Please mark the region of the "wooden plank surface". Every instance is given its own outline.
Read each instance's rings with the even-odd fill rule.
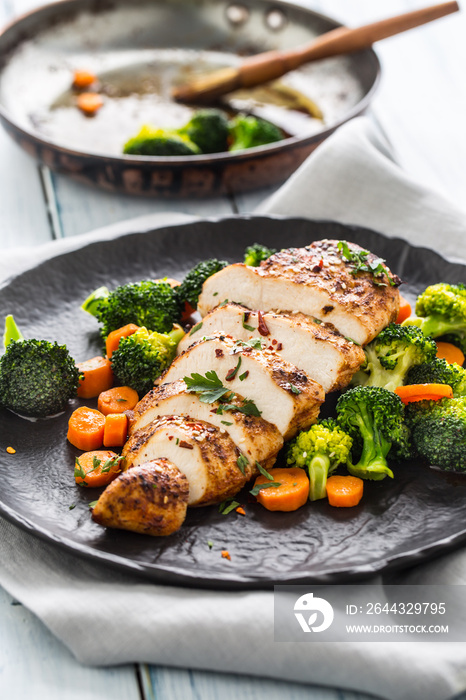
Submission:
[[[134,665],[105,669],[86,667],[77,663],[70,653],[46,628],[36,617],[25,608],[15,602],[4,590],[0,588],[0,697],[11,700],[102,700],[108,698],[115,700],[140,700],[140,694]]]

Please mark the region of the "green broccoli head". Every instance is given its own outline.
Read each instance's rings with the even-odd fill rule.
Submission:
[[[264,145],[282,140],[285,136],[280,128],[269,122],[259,118],[240,113],[231,120],[229,126],[229,135],[231,142],[229,151],[236,151]]]
[[[130,323],[146,327],[161,333],[169,332],[174,324],[180,320],[181,308],[177,294],[170,284],[163,281],[144,280],[136,283],[129,283],[118,287],[106,295],[100,294],[97,304],[91,304],[88,310],[97,317],[102,326],[102,335],[104,339],[110,332]],[[84,303],[83,308],[92,296],[92,294]]]
[[[123,153],[128,155],[149,156],[183,156],[196,155],[200,153],[199,147],[189,138],[187,134],[171,130],[165,130],[146,125],[141,128],[137,135],[129,139],[123,146]]]
[[[310,484],[310,492],[309,497],[311,501],[326,498],[326,488],[327,478],[337,467],[341,463],[346,462],[349,458],[353,441],[351,437],[341,429],[333,419],[325,419],[310,427],[309,430],[300,432],[290,443],[287,458],[287,464],[308,469]]]
[[[169,334],[163,334],[149,331],[144,327],[139,328],[135,333],[120,340],[118,348],[113,352],[111,360],[113,372],[120,384],[131,387],[141,395],[147,393],[154,385],[155,380],[164,372],[173,360],[178,343],[184,335],[183,329],[177,324]]]
[[[387,463],[387,454],[397,458],[409,458],[411,453],[409,441],[409,432],[404,416],[404,406],[401,400],[395,393],[380,387],[366,387],[358,386],[347,391],[339,397],[336,408],[338,425],[353,438],[354,444],[360,451],[359,461],[355,464],[348,462],[348,471],[353,475],[364,479],[381,480],[387,475],[393,478],[393,473]]]
[[[202,261],[189,271],[180,285],[175,289],[180,303],[183,304],[187,302],[193,309],[197,309],[198,300],[205,280],[228,265],[226,261],[219,260],[214,258]]]
[[[466,396],[466,370],[455,363],[448,363],[444,358],[436,358],[430,362],[413,367],[408,373],[406,380],[406,384],[444,384],[449,385],[452,389],[455,397],[462,396]]]
[[[354,378],[353,383],[365,386],[381,387],[392,391],[405,383],[406,375],[411,368],[421,364],[430,362],[436,357],[437,347],[434,340],[425,336],[421,330],[415,326],[401,326],[392,322],[370,343],[365,348],[366,361],[361,370]]]
[[[411,429],[413,443],[418,453],[432,465],[437,466],[446,471],[459,471],[466,472],[466,396],[450,399],[443,399],[436,401],[422,401],[410,405],[407,414]]]
[[[6,351],[0,359],[0,404],[9,409],[24,416],[37,417],[46,417],[61,412],[66,408],[68,401],[76,396],[81,375],[66,346],[44,340],[30,339],[24,340],[14,322],[13,316],[7,317],[4,339]]]
[[[228,144],[229,130],[227,117],[222,111],[215,109],[204,109],[196,111],[188,123],[179,133],[185,133],[191,141],[199,148],[202,153],[211,153],[228,151]]]
[[[245,249],[244,258],[244,264],[248,266],[252,266],[256,267],[260,265],[261,261],[268,259],[272,255],[276,253],[276,249],[265,247],[267,246],[257,243],[255,243]]]
[[[459,345],[462,349],[466,351],[466,284],[455,284],[439,283],[428,287],[417,299],[415,308],[416,316],[410,317],[403,322],[402,326],[418,326],[426,336],[431,336],[435,338],[448,335],[452,341]]]

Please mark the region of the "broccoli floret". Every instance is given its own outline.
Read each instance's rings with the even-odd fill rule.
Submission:
[[[135,333],[120,340],[117,350],[113,352],[111,360],[113,372],[118,381],[123,385],[131,387],[141,395],[147,393],[154,385],[155,381],[170,364],[174,357],[178,343],[184,335],[184,331],[179,325],[175,325],[170,333],[164,334],[149,331],[144,327],[139,328]]]
[[[349,473],[364,479],[381,480],[387,475],[393,478],[393,473],[386,462],[388,454],[396,458],[406,458],[410,457],[409,431],[404,418],[404,406],[401,400],[395,393],[380,387],[364,387],[358,386],[347,391],[339,397],[336,408],[338,425],[353,438],[354,444],[361,452],[359,460],[355,465],[348,460],[347,466]]]
[[[290,443],[287,459],[287,464],[308,469],[310,484],[309,498],[312,502],[326,497],[327,476],[334,472],[338,465],[345,462],[349,458],[353,441],[351,437],[341,429],[333,419],[325,419],[314,425],[309,430],[300,432]]]
[[[202,286],[205,280],[228,265],[226,261],[215,259],[209,259],[200,262],[188,272],[181,284],[175,289],[180,303],[183,304],[186,302],[194,309],[196,309],[199,297],[202,290]]]
[[[200,153],[200,149],[186,134],[171,130],[165,130],[145,125],[141,129],[137,135],[131,138],[123,145],[123,154],[145,156],[181,156],[196,155]]]
[[[403,327],[398,324],[391,323],[364,349],[366,358],[363,368],[353,377],[353,384],[380,387],[393,391],[399,386],[403,385],[408,371],[413,367],[433,360],[436,356],[437,348],[435,341],[431,338],[426,337],[421,330],[414,326]]]
[[[229,151],[235,151],[259,146],[282,140],[284,135],[281,129],[275,125],[269,122],[256,117],[243,114],[238,114],[229,122],[229,135],[231,142]]]
[[[450,399],[443,399],[436,401],[422,401],[410,405],[408,412],[408,417],[411,427],[413,443],[419,454],[427,460],[431,465],[440,467],[446,471],[457,470],[466,472],[466,396]]]
[[[98,319],[102,326],[102,334],[104,338],[111,332],[129,323],[133,323],[161,333],[169,332],[174,324],[180,320],[181,309],[177,294],[168,282],[148,280],[144,280],[140,282],[122,285],[106,295],[102,292],[102,287],[88,297],[83,306]],[[98,291],[99,294],[95,304],[89,302]]]
[[[444,384],[449,385],[452,389],[455,397],[462,396],[466,396],[466,370],[455,363],[448,363],[444,358],[436,358],[430,362],[413,367],[408,373],[406,380],[406,384]]]
[[[256,267],[260,265],[260,262],[267,259],[276,252],[276,249],[265,247],[267,246],[257,243],[255,243],[245,249],[244,258],[244,264],[248,266],[252,266]]]
[[[44,417],[56,414],[64,410],[69,400],[77,395],[77,390],[81,375],[66,346],[45,340],[24,339],[16,325],[13,316],[9,315],[6,320],[4,339],[5,353],[0,359],[0,404],[9,409],[24,416],[37,417]]]
[[[191,119],[185,127],[178,132],[184,134],[199,148],[202,153],[212,153],[226,151],[228,150],[228,139],[229,135],[228,120],[224,113],[216,109],[203,109],[194,113]]]
[[[448,335],[450,340],[461,347],[464,352],[466,351],[466,285],[462,284],[453,285],[445,283],[440,283],[428,287],[417,299],[415,310],[416,316],[411,316],[403,322],[402,326],[418,326],[426,336],[431,336],[435,338]]]

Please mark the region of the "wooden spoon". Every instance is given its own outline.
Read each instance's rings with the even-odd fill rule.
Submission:
[[[172,90],[172,97],[178,101],[199,103],[212,101],[224,94],[240,88],[251,87],[276,79],[308,62],[368,48],[375,42],[429,22],[458,11],[459,7],[457,1],[450,1],[407,13],[356,28],[339,27],[320,36],[312,42],[296,48],[282,51],[275,50],[255,55],[245,60],[238,67],[228,67],[200,77],[187,84],[176,87]]]

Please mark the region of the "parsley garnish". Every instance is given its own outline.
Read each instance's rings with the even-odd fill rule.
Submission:
[[[230,370],[225,377],[226,381],[230,381],[234,379],[241,365],[242,360],[241,355],[238,357],[238,361],[236,367]]]
[[[244,381],[247,377],[249,375],[249,371],[245,371],[244,373],[239,376],[239,380],[242,381]]]
[[[230,300],[226,299],[224,300],[219,304],[219,308],[223,307],[224,306],[230,302],[228,301]]]
[[[264,489],[273,487],[277,487],[281,486],[281,482],[268,481],[270,482],[255,485],[250,491],[250,495],[257,496],[260,491]]]
[[[201,321],[192,328],[189,334],[190,337],[192,335],[202,328],[203,324],[203,322]]]
[[[224,421],[222,419],[221,423],[225,425],[230,426],[234,424],[232,422]]]
[[[266,477],[269,481],[273,481],[274,477],[263,467],[261,465],[257,460],[255,463],[257,468],[262,475]]]
[[[385,260],[381,258],[377,258],[372,261],[368,261],[369,251],[364,250],[356,251],[350,249],[346,241],[339,241],[337,246],[344,259],[354,266],[350,274],[355,275],[359,272],[369,272],[373,274],[374,278],[379,277],[386,277],[391,286],[395,286],[395,282],[388,274],[383,264]],[[378,286],[387,286],[385,282],[381,282],[374,279],[374,283]]]
[[[242,324],[243,328],[251,332],[253,332],[256,330],[255,328],[251,326],[246,324],[246,313],[243,313],[242,318]]]
[[[248,465],[249,467],[249,462],[247,458],[242,454],[238,457],[237,461],[237,465],[242,473],[245,474],[245,469]]]
[[[207,544],[209,549],[212,549],[214,543],[210,540],[207,540]]]
[[[225,411],[237,411],[246,415],[260,417],[261,413],[253,401],[246,398],[241,406],[235,404],[227,403],[222,403],[218,408],[216,412],[221,415]]]
[[[218,509],[221,514],[226,515],[236,508],[236,507],[240,506],[240,503],[236,501],[231,498],[224,500],[219,506],[219,509]]]
[[[361,344],[356,342],[356,341],[351,338],[347,336],[344,336],[345,339],[350,342],[358,346],[361,346]]]
[[[77,505],[73,503],[73,505],[72,503],[69,507],[69,510],[73,510],[76,506]]]
[[[90,502],[88,505],[89,508],[91,509],[95,507],[98,502],[98,500],[97,500]]]
[[[201,402],[208,403],[213,403],[229,392],[228,388],[224,386],[214,369],[206,372],[205,376],[194,372],[190,377],[184,377],[184,381],[187,387],[188,392],[192,392],[197,393]]]
[[[240,340],[236,341],[235,345],[246,347],[249,347],[254,349],[261,350],[263,349],[262,339],[260,338],[255,338],[248,341],[242,341]]]
[[[294,385],[290,383],[289,385],[292,392],[297,395],[301,393],[302,393],[300,389]]]

